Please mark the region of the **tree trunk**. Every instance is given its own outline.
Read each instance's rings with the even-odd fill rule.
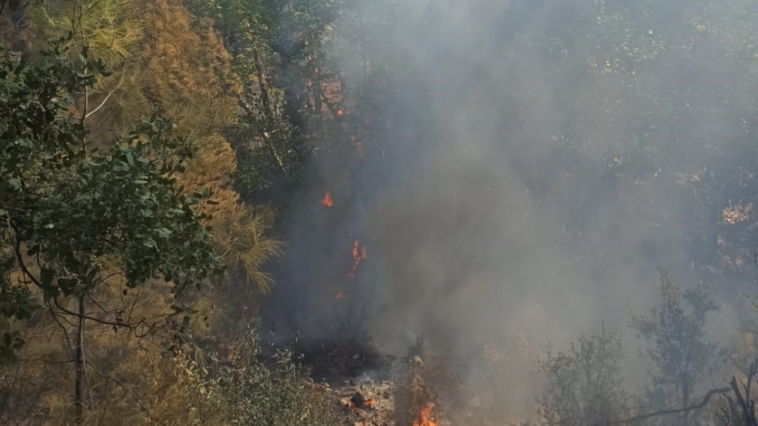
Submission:
[[[84,344],[85,307],[84,300],[84,296],[79,296],[78,321],[75,357],[75,421],[76,425],[83,425],[83,406],[85,373]]]
[[[263,141],[267,146],[279,165],[283,173],[285,178],[289,178],[289,174],[282,158],[277,151],[274,145],[274,141],[270,141],[268,132],[274,124],[274,116],[268,92],[268,88],[266,76],[264,68],[263,60],[257,49],[253,49],[254,62],[258,79],[258,83],[265,116],[267,121],[266,126],[260,130]]]

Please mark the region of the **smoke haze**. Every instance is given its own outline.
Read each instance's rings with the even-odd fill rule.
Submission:
[[[751,220],[725,223],[722,212],[731,205],[750,205],[755,194],[756,128],[757,5],[747,0],[719,4],[703,1],[513,1],[497,0],[397,1],[358,1],[367,31],[365,54],[370,56],[369,85],[355,54],[334,48],[335,60],[345,72],[346,86],[374,100],[365,159],[358,162],[315,156],[324,180],[290,216],[290,249],[265,316],[282,330],[325,333],[321,324],[349,308],[365,313],[368,332],[382,350],[403,354],[422,335],[452,354],[466,354],[490,343],[514,353],[522,335],[532,348],[551,341],[558,348],[601,323],[623,329],[632,386],[644,385],[645,362],[635,357],[639,342],[627,328],[630,312],[642,312],[654,301],[657,267],[666,267],[684,288],[705,282],[720,299],[729,303],[750,280]],[[737,328],[733,309],[722,309],[713,336],[728,338]],[[353,281],[345,278],[353,262],[350,253],[354,240],[366,246],[368,255]],[[349,294],[337,301],[332,288],[343,282]],[[319,202],[328,189],[336,206],[328,210]]]

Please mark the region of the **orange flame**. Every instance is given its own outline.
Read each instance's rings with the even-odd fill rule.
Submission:
[[[431,412],[434,406],[434,403],[427,403],[421,410],[419,414],[419,418],[413,421],[413,426],[437,426],[437,423],[431,419]]]
[[[355,240],[352,252],[354,263],[351,271],[349,275],[350,278],[355,278],[355,274],[362,260],[367,259],[367,251],[366,247],[360,247],[360,243]]]
[[[356,391],[356,394],[351,399],[348,403],[348,406],[353,409],[356,410],[360,408],[369,408],[373,407],[375,403],[375,399],[372,398],[368,399],[364,399],[363,395],[360,391]]]
[[[339,109],[337,112],[337,116],[343,116],[345,112],[343,111],[345,110]]]
[[[343,296],[343,292],[342,291],[338,291],[335,296],[335,300],[341,300]]]
[[[327,191],[324,197],[321,202],[322,204],[323,205],[327,207],[332,207],[333,205],[333,203],[330,192]]]

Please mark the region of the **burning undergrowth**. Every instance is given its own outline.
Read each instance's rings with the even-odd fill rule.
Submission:
[[[466,359],[449,356],[421,338],[406,356],[383,354],[367,340],[311,339],[305,338],[293,343],[292,348],[299,362],[310,371],[311,378],[329,392],[334,401],[339,401],[340,408],[349,424],[372,426],[410,426],[487,425],[500,424],[504,421],[516,424],[523,418],[513,414],[512,401],[500,399],[509,392],[493,393],[493,382],[507,388],[515,376],[511,371],[502,371],[502,360],[493,359],[492,347],[477,355],[473,353]],[[474,364],[479,369],[471,369]]]
[[[420,338],[405,356],[383,353],[372,342],[366,333],[364,317],[352,315],[336,315],[328,329],[333,336],[350,335],[342,338],[330,338],[307,336],[277,341],[272,334],[264,356],[271,356],[284,350],[288,351],[324,393],[324,397],[337,403],[347,424],[366,426],[446,426],[454,424],[481,424],[473,422],[476,409],[474,405],[462,403],[466,391],[463,385],[466,363],[431,349],[432,345]]]

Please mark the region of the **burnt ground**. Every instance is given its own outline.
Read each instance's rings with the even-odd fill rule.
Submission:
[[[313,380],[334,395],[349,423],[362,426],[412,426],[419,418],[422,410],[432,405],[430,419],[434,423],[425,423],[424,426],[450,426],[450,404],[444,401],[451,399],[435,388],[443,386],[444,381],[438,380],[439,361],[432,361],[433,367],[427,366],[420,351],[415,348],[406,356],[399,357],[380,353],[368,340],[354,339],[316,339],[300,338],[288,345],[302,365],[309,370]]]
[[[470,360],[452,358],[442,349],[433,350],[429,345],[418,345],[410,349],[407,356],[396,356],[385,354],[372,345],[369,339],[349,338],[299,338],[263,346],[270,348],[285,346],[295,354],[298,362],[309,371],[312,379],[337,402],[348,423],[357,426],[413,426],[423,408],[432,403],[431,422],[422,426],[449,426],[453,425],[482,426],[517,424],[522,421],[510,416],[503,417],[500,412],[493,412],[482,404],[482,400],[495,399],[491,388],[472,383],[466,366],[470,364]]]

